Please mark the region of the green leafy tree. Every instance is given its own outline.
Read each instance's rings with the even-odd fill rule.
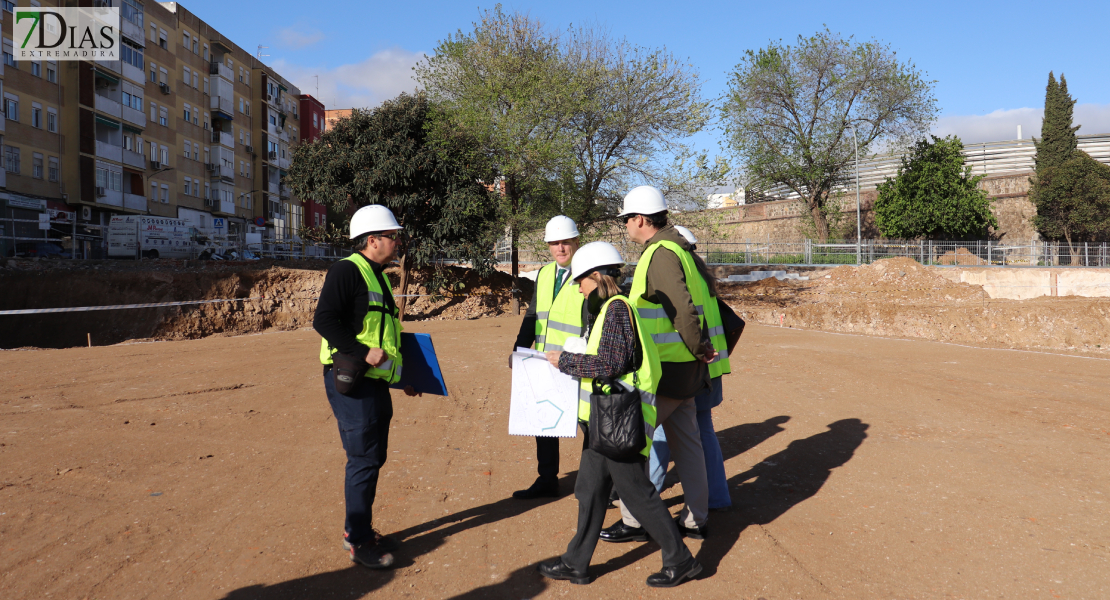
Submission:
[[[908,156],[904,156],[896,177],[887,179],[878,186],[874,210],[876,225],[884,236],[897,239],[926,238],[940,239],[947,238],[965,239],[985,236],[988,227],[998,227],[997,220],[990,210],[991,202],[986,192],[977,186],[984,176],[971,176],[971,165],[965,165],[962,142],[955,135],[942,138],[932,135],[932,141],[923,139],[916,144]]]
[[[760,50],[749,50],[731,75],[730,88],[721,112],[728,145],[740,161],[750,186],[759,190],[781,185],[799,195],[805,202],[819,240],[826,241],[829,235],[830,193],[847,182],[853,160],[853,129],[861,158],[873,150],[903,148],[926,134],[937,113],[932,83],[910,62],[900,60],[888,45],[875,41],[859,43],[826,30],[808,38],[799,36],[796,47],[774,41]]]
[[[493,270],[492,250],[496,234],[488,225],[497,221],[497,204],[484,181],[492,181],[492,173],[473,158],[478,143],[464,135],[455,135],[434,146],[427,141],[434,113],[425,93],[402,94],[372,110],[356,110],[322,135],[319,140],[297,146],[287,180],[295,194],[316,199],[337,213],[372,204],[389,206],[404,229],[406,238],[402,258],[402,294],[407,287],[409,270],[414,267],[437,267],[442,259],[468,260],[481,275]],[[439,289],[446,281],[443,269],[436,269],[431,289]],[[347,228],[330,222],[326,236]]]
[[[1045,107],[1042,122],[1042,139],[1033,141],[1036,148],[1035,167],[1038,172],[1045,168],[1058,166],[1071,159],[1077,148],[1077,140],[1076,133],[1080,126],[1072,126],[1073,118],[1073,107],[1076,102],[1067,91],[1067,81],[1062,73],[1058,84],[1051,71],[1046,88]]]
[[[439,144],[459,134],[478,141],[465,160],[492,164],[502,204],[501,214],[511,242],[511,271],[514,278],[518,273],[520,231],[541,226],[545,215],[536,208],[560,193],[560,176],[571,171],[572,141],[565,125],[581,101],[582,93],[561,57],[558,37],[545,30],[540,22],[519,13],[505,14],[500,7],[482,13],[472,32],[459,31],[439,43],[433,55],[415,68],[416,77],[441,108],[442,117],[433,124],[432,134]]]
[[[1037,210],[1033,225],[1047,238],[1067,241],[1072,258],[1080,254],[1080,243],[1095,240],[1110,233],[1110,166],[1098,162],[1083,151],[1075,150],[1069,159],[1056,166],[1038,169],[1031,191],[1031,196]]]

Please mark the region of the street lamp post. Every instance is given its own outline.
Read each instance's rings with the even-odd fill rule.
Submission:
[[[861,264],[861,214],[860,191],[859,174],[858,145],[855,124],[849,124],[848,127],[852,129],[853,135],[853,140],[855,163],[856,197],[857,227],[857,250],[856,254],[857,262],[857,266]]]

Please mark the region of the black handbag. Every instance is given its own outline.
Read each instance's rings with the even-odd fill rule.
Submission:
[[[608,458],[620,462],[631,462],[644,459],[642,453],[647,443],[644,421],[639,390],[626,391],[622,384],[607,377],[593,379],[593,392],[590,397],[591,410],[589,419],[588,448]],[[612,393],[605,393],[600,384],[607,385]]]

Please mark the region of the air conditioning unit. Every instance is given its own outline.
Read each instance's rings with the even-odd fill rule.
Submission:
[[[162,163],[158,161],[154,160],[152,160],[150,164],[151,164],[151,169],[154,170],[158,170],[162,169]]]
[[[215,205],[215,200],[211,198],[208,198],[204,199],[204,206],[207,207],[214,207]]]
[[[170,94],[170,88],[167,83],[159,83],[159,88],[162,93],[166,95]]]
[[[277,153],[278,152],[272,151],[268,153],[268,159],[271,160],[276,160],[277,158]]]
[[[214,163],[206,163],[205,168],[209,171],[215,171],[218,169],[218,165]]]
[[[245,148],[247,153],[254,154],[254,150],[253,146],[247,145]]]
[[[268,102],[272,102],[273,97],[272,96],[271,94],[265,94],[265,101]]]
[[[106,195],[106,188],[102,186],[96,186],[95,190],[96,192],[96,196],[99,197],[105,197]]]
[[[81,209],[81,219],[87,221],[92,221],[92,211],[91,207],[87,206],[83,206]]]

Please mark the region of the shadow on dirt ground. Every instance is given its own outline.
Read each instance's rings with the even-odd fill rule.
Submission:
[[[703,543],[697,557],[705,568],[702,577],[712,576],[723,558],[732,549],[742,532],[749,526],[768,524],[796,505],[816,494],[830,477],[832,470],[847,463],[866,438],[869,425],[857,418],[839,420],[828,425],[828,431],[790,443],[786,449],[767,458],[747,471],[729,479],[729,485],[732,490],[733,508],[730,512],[713,514],[711,525],[711,533]]]
[[[508,498],[493,503],[465,510],[390,534],[401,542],[401,548],[395,555],[394,569],[377,571],[355,566],[269,585],[253,585],[237,589],[224,596],[222,600],[296,600],[305,598],[336,599],[361,598],[383,587],[395,577],[395,569],[413,566],[415,558],[435,550],[453,535],[469,529],[513,518],[559,499],[551,498],[524,501]],[[546,588],[547,583],[535,573],[536,563],[512,572],[505,581],[473,590],[456,598],[477,598],[495,596],[511,593],[523,597],[532,597]],[[576,481],[577,471],[562,476],[559,488],[572,491]]]

